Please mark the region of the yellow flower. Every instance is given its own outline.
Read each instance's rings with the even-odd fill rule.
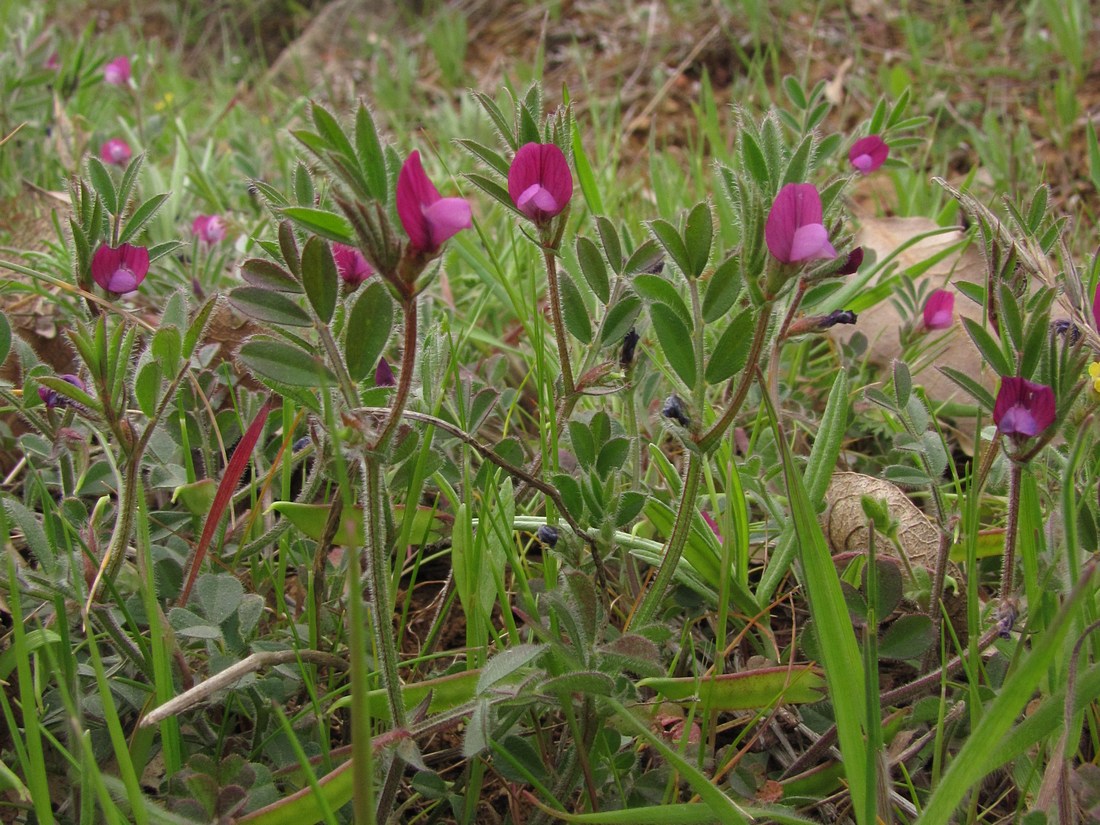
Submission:
[[[159,112],[163,111],[171,105],[174,100],[174,93],[168,92],[164,95],[163,99],[154,103],[154,107],[155,111]]]
[[[1088,372],[1093,384],[1093,392],[1100,394],[1100,362],[1092,362],[1088,368]]]

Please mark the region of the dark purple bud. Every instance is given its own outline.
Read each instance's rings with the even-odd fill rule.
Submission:
[[[303,436],[294,442],[292,446],[292,452],[295,453],[299,452],[309,446],[311,442],[310,436]]]
[[[396,381],[393,372],[385,358],[381,358],[377,366],[375,374],[375,386],[382,387],[391,387],[396,385]]]
[[[682,399],[677,394],[671,394],[665,401],[660,413],[665,417],[675,421],[685,428],[689,428],[691,423],[690,419],[685,411]]]
[[[850,310],[836,310],[826,316],[820,321],[820,329],[827,329],[839,324],[842,325],[852,325],[856,324],[858,317],[856,313]]]
[[[861,246],[853,249],[849,254],[845,262],[836,270],[835,274],[841,276],[853,274],[859,270],[864,258],[864,251]]]
[[[554,527],[550,525],[541,525],[536,532],[536,539],[543,545],[549,548],[553,548],[556,544],[559,538],[559,531]]]
[[[640,338],[633,326],[624,337],[620,358],[620,365],[624,370],[629,368],[632,364],[634,358],[636,346]]]
[[[63,395],[54,390],[44,386],[38,386],[38,395],[47,408],[63,408],[69,405],[69,400]],[[86,385],[78,376],[71,374],[63,374],[58,377],[81,390],[86,390]]]
[[[1081,331],[1074,323],[1067,319],[1058,319],[1052,323],[1051,327],[1053,332],[1057,335],[1065,335],[1068,344],[1072,345],[1077,343],[1081,336]]]

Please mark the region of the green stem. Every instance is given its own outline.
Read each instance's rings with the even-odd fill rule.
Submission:
[[[556,261],[554,250],[544,246],[542,250],[547,274],[549,296],[552,319],[562,373],[564,394],[565,398],[572,398],[575,393],[575,383],[569,358],[567,341],[562,314],[560,292],[556,268]]]
[[[693,450],[689,453],[688,464],[683,482],[682,493],[679,507],[669,540],[665,548],[664,558],[650,587],[637,610],[627,626],[644,626],[652,620],[670,584],[683,552],[690,530],[696,507],[696,497],[702,472],[704,457],[701,452]]]
[[[330,362],[334,369],[346,403],[353,409],[358,406],[359,402],[358,394],[355,382],[350,377],[328,325],[316,321],[315,327]]]
[[[742,406],[756,375],[756,366],[764,346],[771,317],[771,303],[766,303],[760,309],[749,355],[738,386],[724,414],[706,433],[697,440],[698,449],[704,454],[711,452],[733,421]]]

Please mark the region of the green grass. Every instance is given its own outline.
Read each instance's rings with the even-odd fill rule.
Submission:
[[[78,5],[60,0],[36,11],[0,10],[0,305],[0,349],[16,368],[1,379],[0,819],[43,823],[702,822],[1045,822],[1097,803],[1084,791],[1100,739],[1096,584],[1089,554],[1100,533],[1097,395],[1085,374],[1100,345],[1092,320],[1099,155],[1088,111],[1088,42],[1097,22],[1087,5],[902,3],[899,16],[852,17],[841,2],[720,3],[704,18],[692,4],[669,2],[582,19],[554,4],[517,4],[514,31],[445,4],[380,22],[370,38],[330,39],[304,62],[351,61],[363,79],[353,89],[331,71],[313,87],[269,73],[291,24],[310,19],[304,5],[114,7],[103,30],[86,28]],[[957,287],[956,304],[984,306],[968,329],[987,365],[1051,387],[1058,417],[1041,439],[993,438],[991,393],[962,376],[987,432],[971,457],[954,441],[951,418],[918,385],[938,359],[918,325],[932,259],[896,266],[904,245],[839,281],[822,260],[781,267],[764,242],[764,222],[780,184],[806,181],[822,191],[831,243],[846,257],[857,222],[896,214],[967,226],[991,273],[980,285]],[[433,254],[400,256],[406,237],[393,200],[399,168],[414,148],[439,191],[471,201],[474,223]],[[575,188],[569,211],[539,227],[513,208],[504,171],[525,142],[556,142],[568,155]],[[827,334],[785,335],[836,309],[867,311],[892,300],[912,322],[903,363],[886,370]],[[100,241],[127,232],[155,258],[138,295],[120,299],[94,285],[88,267]],[[824,505],[839,470],[898,482],[883,501],[851,494],[844,536],[876,524],[873,560],[837,544],[837,501]],[[352,293],[339,282],[326,240],[354,240],[384,273]],[[47,312],[72,348],[72,361],[49,364],[11,328]],[[847,146],[868,131],[886,136],[892,157],[867,179],[850,173]],[[109,137],[124,137],[144,159],[124,170],[85,160]],[[207,246],[189,231],[197,214],[224,215],[228,239]],[[121,53],[135,61],[132,86],[105,86],[100,67]],[[43,213],[35,188],[72,191],[72,212]],[[712,44],[671,83],[668,70],[717,24]],[[958,594],[929,602],[949,550]],[[911,501],[935,540],[916,563]],[[1015,585],[1006,593],[999,561],[1014,534]],[[378,356],[392,365],[399,387],[374,386]],[[208,681],[235,664],[248,672],[230,685]],[[850,56],[840,96],[827,82]],[[632,359],[623,358],[629,328],[641,335]],[[1076,331],[1049,331],[1072,310]],[[47,409],[40,387],[65,399]],[[78,373],[84,391],[55,376]]]

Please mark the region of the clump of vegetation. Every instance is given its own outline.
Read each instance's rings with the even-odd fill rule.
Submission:
[[[997,163],[1018,138],[982,131],[991,167],[952,176],[941,125],[920,101],[922,79],[895,67],[856,117],[833,82],[775,71],[790,55],[763,39],[765,10],[752,5],[752,42],[729,40],[756,102],[722,107],[704,70],[689,141],[651,139],[644,163],[607,164],[624,145],[599,92],[577,82],[551,103],[541,82],[460,92],[469,22],[447,6],[405,23],[409,49],[354,107],[328,103],[259,68],[245,96],[234,71],[196,78],[178,56],[120,26],[101,37],[48,27],[42,14],[7,12],[1,163],[10,181],[0,344],[3,372],[0,611],[0,809],[5,821],[46,823],[705,822],[1068,822],[1095,815],[1098,697],[1096,547],[1100,464],[1100,257],[1072,226],[1090,207]],[[1088,71],[1076,28],[1093,25],[1082,2],[1069,23],[1037,1],[1023,29],[1038,55],[1044,19],[1067,57],[1055,108],[1065,116]],[[417,60],[435,60],[443,89],[430,107],[412,89]],[[1058,141],[1080,140],[1100,182],[1096,131],[1059,119]],[[914,56],[929,48],[918,18],[899,24]],[[719,24],[700,43],[723,42]]]

